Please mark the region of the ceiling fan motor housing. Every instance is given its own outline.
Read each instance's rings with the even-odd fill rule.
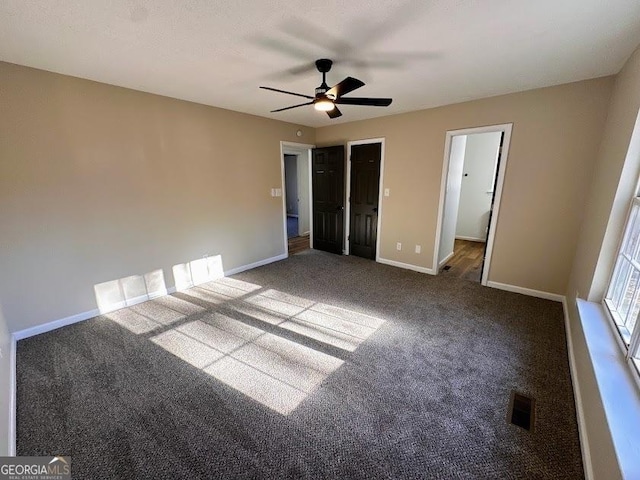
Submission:
[[[326,92],[330,89],[329,88],[327,84],[323,82],[320,86],[315,89],[315,94],[316,98],[325,97]]]
[[[329,59],[318,59],[315,63],[318,70],[322,74],[323,80],[321,85],[315,89],[315,95],[316,99],[318,99],[326,97],[325,93],[330,89],[326,83],[326,73],[331,69],[333,62]]]
[[[333,63],[332,60],[328,59],[320,59],[316,60],[315,64],[319,72],[324,73],[328,72],[331,68]]]

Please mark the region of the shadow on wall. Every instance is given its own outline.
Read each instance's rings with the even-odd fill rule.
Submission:
[[[182,292],[174,295],[159,295],[162,290],[166,291],[161,270],[96,285],[96,298],[101,308],[105,308],[102,318],[116,323],[136,335],[141,335],[181,360],[213,377],[272,410],[287,416],[332,373],[344,363],[333,348],[351,353],[385,323],[381,319],[299,297],[251,283],[224,277],[221,257],[217,256],[173,266],[176,284]],[[152,299],[142,304],[141,298]],[[124,304],[126,308],[116,308]]]

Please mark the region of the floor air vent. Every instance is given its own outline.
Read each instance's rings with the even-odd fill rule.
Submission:
[[[512,391],[511,393],[507,417],[507,422],[525,429],[532,432],[534,425],[535,403],[535,399],[526,396],[515,391]]]
[[[446,265],[443,269],[444,271],[448,271],[451,267],[450,265]]]

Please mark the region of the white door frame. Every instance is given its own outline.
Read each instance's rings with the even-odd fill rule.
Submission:
[[[453,136],[495,132],[504,132],[504,137],[498,170],[493,207],[486,246],[486,253],[484,261],[484,266],[481,277],[481,284],[487,286],[497,225],[499,217],[499,212],[506,169],[513,123],[503,124],[456,130],[446,131],[445,146],[440,193],[433,263],[434,272],[438,275],[438,262],[446,193],[447,178],[449,173],[451,146]]]
[[[284,252],[288,255],[287,215],[286,206],[285,171],[284,154],[299,155],[306,155],[308,159],[309,173],[309,206],[310,240],[310,247],[313,248],[313,205],[312,182],[312,150],[316,145],[297,143],[293,142],[281,141],[280,146],[281,185],[282,195],[283,221],[284,243]]]
[[[347,142],[347,159],[346,192],[345,226],[344,230],[345,232],[344,243],[345,247],[343,251],[344,255],[349,255],[349,242],[348,240],[350,232],[350,198],[351,192],[350,188],[351,172],[351,156],[352,146],[357,145],[381,143],[380,176],[378,188],[379,192],[378,197],[378,211],[375,261],[378,262],[380,257],[381,230],[382,220],[382,206],[384,169],[385,149],[385,137],[378,138],[350,141]]]

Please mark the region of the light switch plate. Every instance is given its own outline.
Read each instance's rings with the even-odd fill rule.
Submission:
[[[385,197],[389,197],[390,195],[390,190],[389,188],[385,188],[384,191],[384,195]]]

